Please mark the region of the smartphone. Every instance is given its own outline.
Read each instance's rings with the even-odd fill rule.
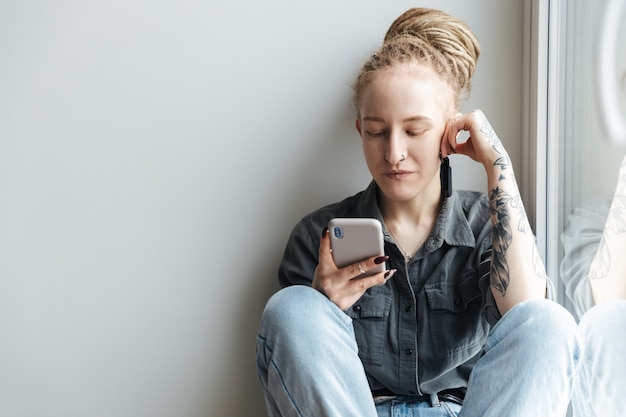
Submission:
[[[351,264],[373,256],[384,256],[384,242],[381,222],[373,218],[333,218],[328,224],[333,259],[337,267],[341,268]],[[387,270],[384,262],[374,268],[365,272],[362,276],[368,276]]]

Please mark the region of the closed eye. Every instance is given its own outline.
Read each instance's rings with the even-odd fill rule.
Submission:
[[[406,134],[411,137],[416,137],[421,135],[426,131],[424,130],[408,130],[407,129]]]
[[[374,137],[381,137],[386,135],[388,133],[385,131],[374,131],[366,130],[366,134],[369,136]]]

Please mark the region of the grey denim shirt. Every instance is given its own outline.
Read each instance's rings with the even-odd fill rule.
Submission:
[[[386,265],[388,269],[397,268],[397,272],[385,285],[372,287],[352,306],[344,312],[352,318],[360,357],[365,369],[372,391],[387,389],[398,395],[420,395],[436,393],[446,389],[467,387],[469,376],[492,325],[501,317],[490,289],[489,274],[491,255],[491,224],[489,203],[486,194],[472,191],[457,191],[444,200],[435,225],[428,239],[408,263],[388,232],[384,230],[385,252],[390,258]],[[378,187],[373,181],[367,189],[340,202],[326,206],[307,215],[295,226],[289,239],[279,271],[279,281],[282,287],[292,285],[310,285],[317,265],[321,232],[333,217],[372,217],[384,222],[377,201]]]

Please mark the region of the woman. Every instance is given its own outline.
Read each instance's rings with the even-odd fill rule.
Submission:
[[[367,190],[305,216],[293,229],[278,275],[283,288],[269,300],[260,323],[256,361],[270,416],[348,416],[433,415],[497,416],[564,415],[575,374],[576,326],[573,318],[555,303],[545,300],[550,290],[522,204],[509,157],[482,112],[458,113],[459,101],[468,91],[480,49],[475,36],[462,21],[436,10],[414,8],[399,16],[389,29],[381,48],[365,63],[354,85],[356,128],[361,137],[365,159],[373,180]],[[369,217],[379,219],[384,226],[385,256],[372,258],[338,269],[333,262],[326,225],[332,217]],[[486,167],[488,193],[450,192],[442,164],[450,153],[468,156]],[[389,270],[364,278],[362,272],[386,261]],[[469,139],[462,144],[456,140],[460,131],[469,131]]]
[[[626,380],[626,359],[623,354],[626,347],[626,335],[622,332],[626,325],[626,259],[623,255],[626,251],[626,156],[622,159],[614,192],[611,198],[595,198],[584,202],[572,211],[562,235],[564,254],[561,265],[561,275],[566,287],[566,294],[571,301],[579,321],[579,336],[583,355],[572,401],[573,416],[578,417],[622,417],[626,408],[626,398],[623,387]]]

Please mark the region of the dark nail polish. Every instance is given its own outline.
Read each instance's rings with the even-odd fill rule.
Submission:
[[[384,277],[386,280],[391,278],[395,274],[397,270],[395,269],[390,270],[386,271]]]
[[[325,237],[329,229],[327,228],[329,227],[325,227],[322,231],[322,235],[321,235],[323,239]]]
[[[389,258],[389,256],[383,256],[379,257],[374,260],[375,264],[380,264],[388,260]]]

